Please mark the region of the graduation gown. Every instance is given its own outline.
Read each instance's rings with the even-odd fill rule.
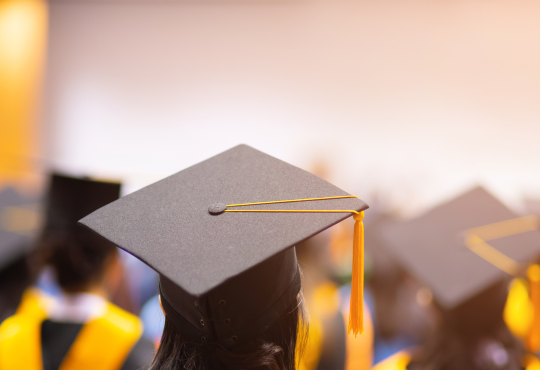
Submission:
[[[65,322],[50,319],[47,312],[52,302],[50,298],[36,290],[26,292],[17,313],[4,321],[0,327],[0,370],[82,370],[89,369],[112,370],[135,370],[150,365],[154,352],[153,344],[142,336],[142,325],[139,318],[106,301],[99,314],[84,322]]]

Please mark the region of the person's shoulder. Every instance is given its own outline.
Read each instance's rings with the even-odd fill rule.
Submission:
[[[142,332],[142,323],[139,317],[111,303],[107,303],[107,309],[103,317],[107,321],[118,329],[126,333],[141,334]]]
[[[33,315],[27,314],[14,314],[3,321],[0,325],[0,342],[11,338],[19,333],[34,327],[42,320]]]
[[[155,347],[152,341],[142,335],[130,352],[123,364],[121,370],[138,370],[142,369],[146,370],[151,365],[153,358],[155,354]]]

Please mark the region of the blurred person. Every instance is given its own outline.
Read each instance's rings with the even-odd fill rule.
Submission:
[[[372,299],[374,331],[374,345],[373,362],[377,363],[403,349],[413,347],[423,342],[434,323],[434,313],[430,301],[422,298],[423,290],[392,257],[385,250],[382,239],[377,235],[384,232],[384,226],[396,222],[393,216],[382,213],[373,215],[373,210],[370,214],[371,218],[366,221],[366,233],[365,237],[366,251],[370,258],[371,265],[370,272],[366,285]]]
[[[306,305],[309,315],[309,333],[306,350],[300,368],[302,370],[326,370],[353,369],[357,370],[370,369],[372,364],[373,338],[373,327],[369,308],[364,304],[364,334],[356,338],[352,333],[347,333],[348,303],[343,304],[349,297],[340,290],[338,285],[334,282],[335,272],[331,262],[330,253],[330,242],[324,232],[296,245],[296,250],[299,264],[303,272],[303,288]]]
[[[73,368],[126,369],[139,369],[150,364],[154,351],[152,343],[141,337],[143,328],[140,319],[107,301],[117,289],[122,275],[116,246],[77,224],[78,219],[118,198],[120,194],[120,184],[94,181],[54,174],[51,178],[47,196],[45,224],[37,248],[38,265],[44,264],[50,266],[61,291],[59,297],[43,299],[43,293],[35,288],[26,293],[16,314],[4,321],[0,328],[0,369],[68,369]]]
[[[0,192],[0,322],[15,313],[24,291],[31,284],[31,275],[27,260],[28,254],[35,243],[34,238],[39,226],[38,197],[25,195],[13,187],[4,187]]]
[[[211,369],[248,370],[252,369],[293,370],[302,353],[306,323],[303,317],[302,283],[294,245],[355,214],[364,215],[365,203],[313,175],[247,146],[240,145],[120,199],[82,219],[80,223],[149,264],[160,274],[160,301],[165,317],[165,328],[151,369],[162,370],[182,369],[202,370]],[[362,313],[356,305],[351,312],[351,319],[359,320]],[[325,196],[330,198],[305,201],[316,196]],[[352,282],[361,290],[360,279]],[[361,330],[357,320],[352,327]]]
[[[482,188],[476,188],[438,207],[415,219],[386,226],[381,236],[385,239],[388,252],[413,276],[428,288],[438,310],[437,327],[420,347],[400,352],[375,366],[375,370],[424,370],[431,369],[454,370],[462,369],[479,370],[502,370],[537,369],[540,364],[537,358],[527,352],[519,340],[511,334],[503,319],[503,314],[508,292],[509,277],[522,273],[524,267],[540,255],[540,232],[526,225],[494,197]]]

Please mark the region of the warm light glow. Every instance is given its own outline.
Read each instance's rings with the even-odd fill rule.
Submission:
[[[528,286],[525,280],[520,278],[516,278],[512,282],[504,311],[504,319],[509,329],[518,337],[525,338],[529,333],[533,320],[534,311],[532,303],[529,298]]]
[[[1,5],[0,12],[0,43],[2,47],[0,50],[0,57],[2,68],[9,68],[9,72],[13,73],[22,72],[24,66],[29,63],[29,59],[32,55],[32,47],[35,46],[37,33],[39,25],[36,21],[39,17],[39,11],[33,2],[27,1],[22,2],[18,1],[8,1]]]
[[[431,290],[425,287],[418,289],[416,296],[416,300],[419,305],[423,307],[427,307],[428,306],[432,303],[433,297]]]
[[[44,62],[45,49],[47,30],[47,6],[44,0],[10,0],[0,2],[0,151],[0,184],[7,182],[19,182],[24,179],[28,180],[28,175],[32,173],[32,165],[29,158],[35,154],[39,99]]]

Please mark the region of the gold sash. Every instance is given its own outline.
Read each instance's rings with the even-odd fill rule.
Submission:
[[[137,317],[108,302],[107,310],[104,315],[88,322],[83,326],[60,366],[60,370],[116,370],[120,368],[131,350],[142,334],[142,324]],[[5,320],[0,327],[0,370],[43,370],[41,347],[41,325],[44,319],[44,315],[36,315],[34,310],[32,313],[19,313]]]

